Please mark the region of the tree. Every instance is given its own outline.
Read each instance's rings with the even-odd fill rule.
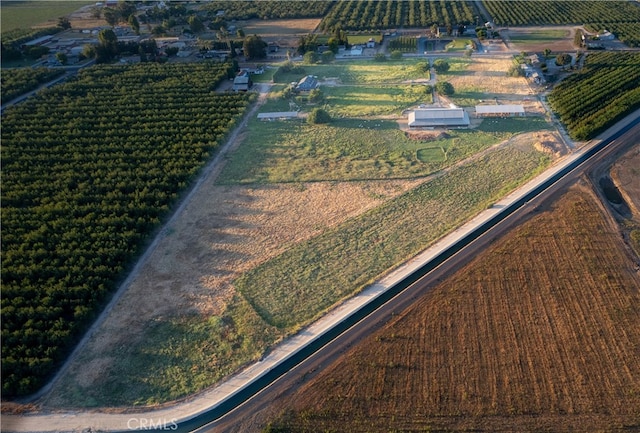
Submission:
[[[555,62],[557,66],[563,66],[570,65],[572,61],[572,58],[570,54],[560,54],[556,56],[556,60]]]
[[[391,60],[401,60],[403,56],[402,52],[399,50],[395,50],[391,52],[390,57]]]
[[[236,32],[236,36],[239,38],[243,38],[245,37],[245,33],[243,29],[239,28],[238,28]]]
[[[436,90],[439,94],[449,96],[454,94],[455,92],[454,88],[452,84],[446,81],[440,81],[436,84],[435,88]]]
[[[438,73],[445,73],[450,70],[450,66],[449,64],[446,60],[442,59],[436,59],[433,64],[434,70]]]
[[[309,64],[313,64],[318,63],[319,59],[317,52],[313,51],[309,51],[304,54],[303,59],[304,63]]]
[[[317,88],[315,88],[310,91],[307,99],[309,103],[318,103],[323,101],[324,99],[324,95],[321,89]]]
[[[57,54],[56,52],[56,58],[62,65],[66,65],[68,60],[68,58],[66,54],[62,52],[58,52]]]
[[[111,8],[104,8],[103,12],[103,16],[104,18],[110,26],[114,26],[119,22],[120,18],[120,17],[119,13],[115,10]]]
[[[551,49],[547,48],[545,48],[543,52],[543,55],[548,58],[551,55],[552,51]]]
[[[320,108],[314,108],[308,116],[306,121],[311,124],[325,124],[331,122],[331,116],[324,110]]]
[[[191,15],[188,19],[188,23],[192,32],[192,33],[197,34],[202,32],[205,28],[205,26],[197,15]]]
[[[60,17],[58,20],[57,27],[62,28],[60,29],[66,30],[71,28],[71,24],[68,18],[66,17]]]
[[[137,36],[140,34],[140,25],[138,20],[134,14],[131,14],[129,17],[128,22],[131,28]]]
[[[244,38],[243,49],[245,56],[248,60],[261,59],[266,58],[267,52],[266,54],[267,43],[262,40],[259,36],[255,35]]]
[[[321,55],[321,62],[324,63],[330,63],[334,61],[335,59],[335,55],[331,50],[324,52]]]
[[[100,55],[99,49],[104,50],[104,54],[110,59],[114,57],[118,54],[118,42],[117,37],[113,30],[109,29],[102,29],[98,34],[98,42],[99,40],[98,51]]]

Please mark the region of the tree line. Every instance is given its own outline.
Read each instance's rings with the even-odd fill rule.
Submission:
[[[584,140],[592,138],[614,122],[640,106],[640,88],[637,83],[640,82],[640,53],[609,53],[601,52],[589,54],[586,59],[584,68],[579,72],[566,78],[554,88],[549,97],[549,101],[553,109],[559,116],[573,138],[579,140]]]
[[[101,65],[81,72],[76,80],[55,86],[6,111],[3,117],[1,160],[3,183],[0,214],[3,222],[0,254],[2,261],[2,390],[6,397],[31,393],[38,389],[55,370],[108,299],[152,231],[156,229],[180,194],[208,160],[251,101],[252,95],[214,92],[217,85],[233,73],[231,63],[165,64],[146,63],[135,65]]]

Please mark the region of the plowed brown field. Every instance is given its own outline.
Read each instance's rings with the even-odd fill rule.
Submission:
[[[640,276],[614,222],[590,188],[576,184],[547,210],[543,210],[491,246],[487,251],[421,297],[411,308],[393,317],[383,328],[346,352],[344,356],[312,376],[300,388],[276,400],[269,419],[258,422],[294,432],[336,431],[341,432],[437,431],[615,431],[622,429],[640,430]]]

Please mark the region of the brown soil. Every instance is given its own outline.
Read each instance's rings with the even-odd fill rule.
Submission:
[[[611,431],[640,428],[640,277],[621,240],[617,226],[590,188],[576,184],[547,210],[542,211],[492,245],[486,252],[419,298],[411,308],[396,315],[383,327],[286,396],[276,400],[262,420],[284,425],[287,431],[334,431],[369,432],[441,430],[468,431]],[[238,431],[252,431],[239,425]]]
[[[611,171],[611,177],[631,210],[635,220],[640,224],[640,146],[635,146],[623,157],[614,165]]]

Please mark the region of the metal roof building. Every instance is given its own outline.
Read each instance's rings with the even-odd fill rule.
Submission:
[[[475,108],[477,117],[486,117],[497,116],[501,117],[524,116],[525,114],[524,107],[521,105],[512,105],[507,104],[503,105],[477,105]]]
[[[439,107],[435,108],[416,109],[408,114],[408,127],[414,127],[456,126],[469,126],[470,122],[468,114],[462,108],[456,107],[448,108]]]

